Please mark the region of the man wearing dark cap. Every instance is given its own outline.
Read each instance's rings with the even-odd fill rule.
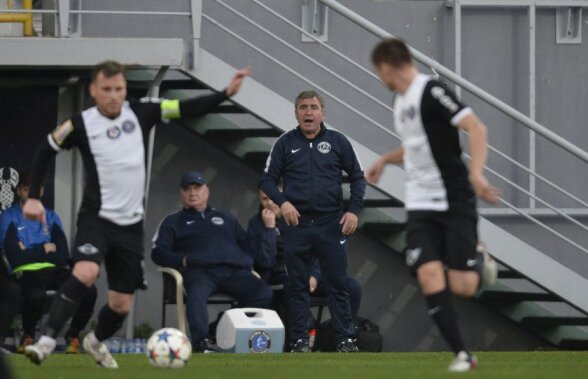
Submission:
[[[237,298],[240,307],[250,307],[267,308],[271,307],[272,289],[251,270],[259,252],[252,249],[247,234],[240,225],[237,219],[227,212],[213,208],[208,205],[209,191],[206,180],[200,172],[192,171],[182,175],[180,182],[180,196],[183,206],[181,210],[164,218],[155,234],[153,241],[152,259],[156,264],[177,269],[183,274],[186,297],[187,314],[194,351],[205,353],[214,351],[208,332],[208,319],[207,302],[210,295],[215,292],[222,292]],[[275,233],[270,228],[264,237],[268,244],[275,244]]]

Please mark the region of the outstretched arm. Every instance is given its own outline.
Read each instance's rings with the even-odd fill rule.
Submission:
[[[188,117],[198,117],[206,114],[229,97],[236,95],[239,91],[245,79],[252,71],[248,68],[244,68],[236,72],[224,91],[202,96],[181,100],[165,100],[161,101],[161,115],[163,120],[167,120]]]

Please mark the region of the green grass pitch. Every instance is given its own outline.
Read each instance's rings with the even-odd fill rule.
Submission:
[[[477,371],[466,373],[449,373],[445,370],[452,357],[450,353],[370,353],[348,354],[324,353],[300,354],[271,354],[265,355],[243,354],[194,354],[185,368],[174,370],[151,367],[144,355],[115,355],[120,367],[116,370],[107,370],[95,366],[90,357],[84,354],[75,356],[56,354],[40,366],[34,366],[22,356],[13,355],[8,358],[17,379],[107,379],[112,378],[123,379],[213,379],[217,378],[236,379],[290,378],[295,379],[322,379],[415,378],[431,379],[464,377],[480,379],[487,378],[497,379],[502,378],[533,379],[552,378],[563,379],[588,378],[588,352],[552,351],[543,352],[481,352],[477,354],[481,365]]]

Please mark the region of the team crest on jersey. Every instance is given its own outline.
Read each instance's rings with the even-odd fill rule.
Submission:
[[[403,109],[401,112],[401,121],[403,122],[407,120],[405,119],[414,119],[416,115],[416,108],[413,106],[411,106],[407,109]]]
[[[422,252],[422,248],[418,247],[419,248],[411,249],[407,249],[406,252],[406,263],[408,266],[412,266],[416,263],[420,256]]]
[[[224,224],[224,220],[220,217],[213,217],[211,220],[212,223],[219,226]]]
[[[117,126],[113,126],[107,129],[107,136],[112,139],[115,139],[119,137],[121,133],[121,131],[119,127]]]
[[[127,120],[122,123],[122,128],[123,132],[128,133],[132,133],[135,128],[135,124],[133,121]]]
[[[71,120],[69,119],[54,129],[52,133],[51,134],[54,141],[59,145],[61,145],[67,137],[74,129],[74,127]]]
[[[331,150],[331,144],[327,142],[322,142],[317,145],[317,148],[321,153],[326,154],[330,152]]]

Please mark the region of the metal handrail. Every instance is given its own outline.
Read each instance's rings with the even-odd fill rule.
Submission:
[[[525,126],[584,161],[588,163],[588,152],[585,151],[538,123],[467,80],[459,76],[438,62],[430,58],[423,53],[411,47],[409,47],[414,58],[420,62],[432,68],[449,80],[465,89],[469,92],[492,106],[502,112],[518,121]],[[319,0],[330,8],[364,28],[364,29],[381,38],[395,37],[392,34],[379,27],[365,18],[350,10],[334,0]]]
[[[546,230],[557,236],[566,242],[580,250],[588,254],[588,250],[560,233],[537,219],[531,215],[523,211],[519,208],[514,205],[503,199],[499,199],[499,202],[505,205],[509,208],[536,224],[540,226]]]
[[[571,222],[575,224],[586,231],[588,231],[588,227],[572,217],[566,214],[546,201],[540,198],[536,195],[525,189],[491,168],[487,167],[484,169],[510,185],[514,188],[534,199],[546,205],[547,208],[560,215],[564,218]],[[463,154],[466,156],[471,160],[470,156],[466,154]]]
[[[212,23],[235,38],[256,51],[279,66],[308,84],[311,85],[330,97],[340,104],[346,107],[354,113],[366,120],[385,132],[399,139],[401,138],[395,133],[355,108],[338,97],[324,88],[322,88],[282,62],[278,60],[260,48],[251,43],[216,20],[207,15],[202,12],[202,17],[206,20]]]
[[[333,53],[339,57],[373,78],[379,81],[380,79],[374,74],[336,49],[332,47],[311,33],[308,32],[258,0],[251,0],[256,4],[282,21],[296,30],[302,33]],[[530,169],[491,145],[488,143],[488,148],[492,151],[532,176],[535,177],[546,184],[577,202],[583,206],[588,208],[588,203],[562,188],[548,179]],[[432,67],[431,69],[435,76],[439,75]],[[395,111],[390,107],[386,107],[393,112]]]
[[[351,110],[353,112],[392,136],[399,138],[396,134],[333,94],[310,81],[293,69],[256,46],[206,14],[202,14],[202,17],[212,23],[243,43],[264,56],[301,80],[316,87],[320,91],[331,97],[337,102]],[[500,198],[500,202],[551,233],[557,236],[566,242],[588,254],[588,249],[581,246],[567,237],[528,214],[519,208]],[[564,218],[587,231],[588,228],[573,218],[559,210],[547,202],[532,194],[505,177],[491,169],[487,168],[488,171],[512,186],[516,189],[545,204],[550,209]],[[491,149],[500,155],[538,178],[573,199],[586,206],[585,202],[561,188],[545,178],[531,171],[523,165],[515,161],[497,149],[490,146]],[[260,26],[237,11],[227,6],[220,0],[214,0],[218,3],[222,5],[267,34],[272,34],[266,29]],[[312,58],[308,57],[303,53],[289,44],[284,42],[286,46],[315,62]],[[282,42],[281,38],[273,37],[279,41]],[[319,67],[324,67],[319,62]]]
[[[258,0],[252,0],[253,2],[261,7],[293,28],[302,33],[316,42],[339,57],[374,79],[380,81],[377,75],[372,72],[343,54],[339,51],[315,36],[294,23],[278,13]]]
[[[191,16],[191,12],[187,12],[145,11],[119,11],[97,10],[69,10],[68,13],[73,14],[89,15],[94,14],[124,15],[132,15],[155,16],[182,16],[187,17]],[[44,14],[57,14],[60,12],[58,10],[38,9],[24,10],[18,9],[0,9],[0,13],[12,13],[19,14],[23,13]]]
[[[339,75],[287,42],[275,35],[265,28],[241,13],[232,7],[220,0],[214,0],[219,4],[231,12],[265,33],[267,35],[283,44],[293,51],[302,56],[356,90],[390,111],[393,112],[392,108],[374,97]],[[498,149],[488,144],[488,148],[513,164],[565,195],[584,206],[588,208],[588,204],[569,192],[552,182],[521,164]],[[367,70],[340,52],[293,23],[273,10],[257,0],[251,0],[255,3],[293,28],[303,33],[316,41],[343,59],[366,72]],[[373,73],[371,76],[379,80]],[[394,133],[392,135],[398,138]]]
[[[349,86],[362,94],[391,112],[393,112],[393,108],[383,102],[343,77],[292,45],[274,34],[262,26],[238,11],[221,0],[215,0],[215,2],[226,8],[231,12],[249,23],[263,32],[267,35],[276,40],[298,54],[311,62]]]

